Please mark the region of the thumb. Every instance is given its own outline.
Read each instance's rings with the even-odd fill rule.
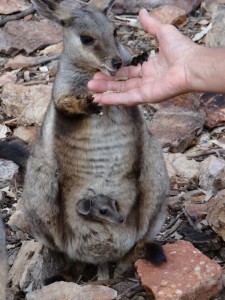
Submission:
[[[141,9],[139,13],[139,19],[142,26],[145,31],[154,36],[158,36],[157,35],[159,32],[162,25],[162,23],[160,21],[153,17],[151,17],[146,9]]]

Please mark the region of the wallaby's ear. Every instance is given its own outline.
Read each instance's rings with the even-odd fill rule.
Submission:
[[[68,10],[64,8],[60,7],[60,5],[50,0],[31,0],[32,2],[35,6],[39,14],[46,18],[47,18],[62,25],[64,24],[64,20],[66,20],[70,18],[70,15],[69,10]]]
[[[88,3],[88,5],[94,6],[107,14],[110,9],[114,3],[116,1],[114,0],[90,0]]]
[[[89,199],[84,199],[80,201],[79,202],[77,205],[77,210],[80,214],[84,215],[88,215],[90,213],[91,207],[91,200]]]

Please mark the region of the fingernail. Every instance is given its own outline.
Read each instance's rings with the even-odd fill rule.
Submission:
[[[142,10],[141,8],[141,12],[147,15],[148,13],[148,12],[144,7]]]

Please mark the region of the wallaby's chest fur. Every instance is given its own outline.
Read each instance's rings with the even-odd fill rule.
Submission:
[[[168,182],[160,146],[156,140],[147,131],[140,108],[110,107],[104,107],[102,116],[98,116],[99,107],[92,102],[92,98],[88,96],[87,83],[96,70],[100,70],[106,74],[113,75],[117,69],[130,60],[130,56],[122,46],[118,43],[114,26],[105,15],[105,11],[114,1],[101,1],[93,0],[83,9],[74,11],[60,10],[59,6],[51,1],[33,0],[39,11],[45,16],[58,22],[62,22],[64,26],[64,52],[62,56],[53,91],[53,96],[44,121],[40,137],[35,146],[28,162],[23,195],[24,208],[34,234],[47,245],[63,252],[75,260],[97,264],[103,262],[120,260],[141,239],[154,237],[164,219],[165,213],[165,200],[168,187]],[[83,218],[76,210],[77,203],[84,197],[88,196],[90,190],[113,199],[118,203],[118,210],[124,222],[116,225]]]

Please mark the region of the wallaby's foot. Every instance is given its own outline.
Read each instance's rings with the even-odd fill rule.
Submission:
[[[150,242],[141,242],[136,245],[136,254],[138,258],[142,258],[147,260],[154,264],[159,264],[163,263],[167,261],[164,251],[161,244],[160,244],[156,242],[152,241]]]
[[[130,65],[137,66],[138,64],[142,64],[141,65],[146,61],[147,61],[149,56],[147,52],[143,52],[143,53],[132,58],[132,60],[130,64]]]
[[[100,114],[102,111],[102,107],[98,105],[98,103],[93,102],[94,98],[92,95],[89,95],[84,99],[85,103],[86,112],[92,114],[90,113],[96,114]]]
[[[114,276],[115,277],[127,277],[131,275],[134,270],[134,263],[139,259],[145,259],[149,261],[154,264],[158,265],[163,263],[167,261],[166,258],[165,254],[161,245],[154,241],[146,241],[142,240],[144,241],[139,241],[128,253],[117,265],[115,269]]]

